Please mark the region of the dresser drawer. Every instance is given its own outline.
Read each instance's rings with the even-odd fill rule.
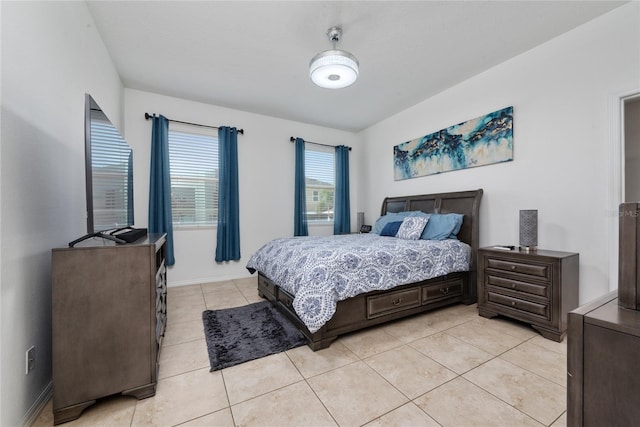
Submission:
[[[537,303],[494,292],[488,291],[487,298],[488,302],[512,308],[512,309],[530,313],[539,316],[543,317],[548,320],[550,317],[550,309],[548,304]]]
[[[462,295],[463,289],[463,285],[462,280],[457,280],[451,281],[444,282],[434,285],[422,287],[422,302],[426,304],[438,300]]]
[[[550,298],[550,286],[547,284],[541,284],[525,282],[505,277],[489,274],[486,280],[487,285],[491,285],[526,293],[546,298]]]
[[[549,281],[551,277],[551,265],[545,264],[526,263],[503,259],[491,258],[487,258],[487,263],[486,267],[492,269],[504,271],[506,272],[517,273],[535,277]]]
[[[383,295],[367,297],[367,316],[369,319],[395,312],[417,307],[421,305],[420,297],[421,297],[420,287],[415,287]]]

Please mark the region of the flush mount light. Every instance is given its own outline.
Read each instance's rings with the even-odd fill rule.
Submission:
[[[358,77],[359,73],[359,64],[357,59],[351,54],[345,51],[336,49],[336,45],[340,40],[343,30],[339,27],[332,27],[327,32],[327,36],[333,44],[333,49],[318,53],[310,62],[310,79],[317,85],[321,87],[335,89],[343,88],[352,85]]]

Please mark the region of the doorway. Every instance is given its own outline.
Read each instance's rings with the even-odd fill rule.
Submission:
[[[640,93],[623,100],[622,110],[623,123],[624,165],[624,202],[640,202]]]

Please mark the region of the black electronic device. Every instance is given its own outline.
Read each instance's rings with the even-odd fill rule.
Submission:
[[[360,229],[360,233],[370,233],[372,229],[372,226],[370,225],[362,225]]]

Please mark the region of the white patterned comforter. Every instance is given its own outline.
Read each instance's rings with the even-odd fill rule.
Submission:
[[[293,308],[312,334],[319,329],[335,314],[337,302],[359,294],[375,290],[384,290],[400,285],[417,282],[454,272],[467,271],[469,267],[471,248],[466,244],[454,239],[437,241],[433,240],[407,240],[370,234],[354,234],[333,236],[284,238],[272,240],[257,251],[250,259],[246,267],[252,273],[259,271],[294,296]]]

